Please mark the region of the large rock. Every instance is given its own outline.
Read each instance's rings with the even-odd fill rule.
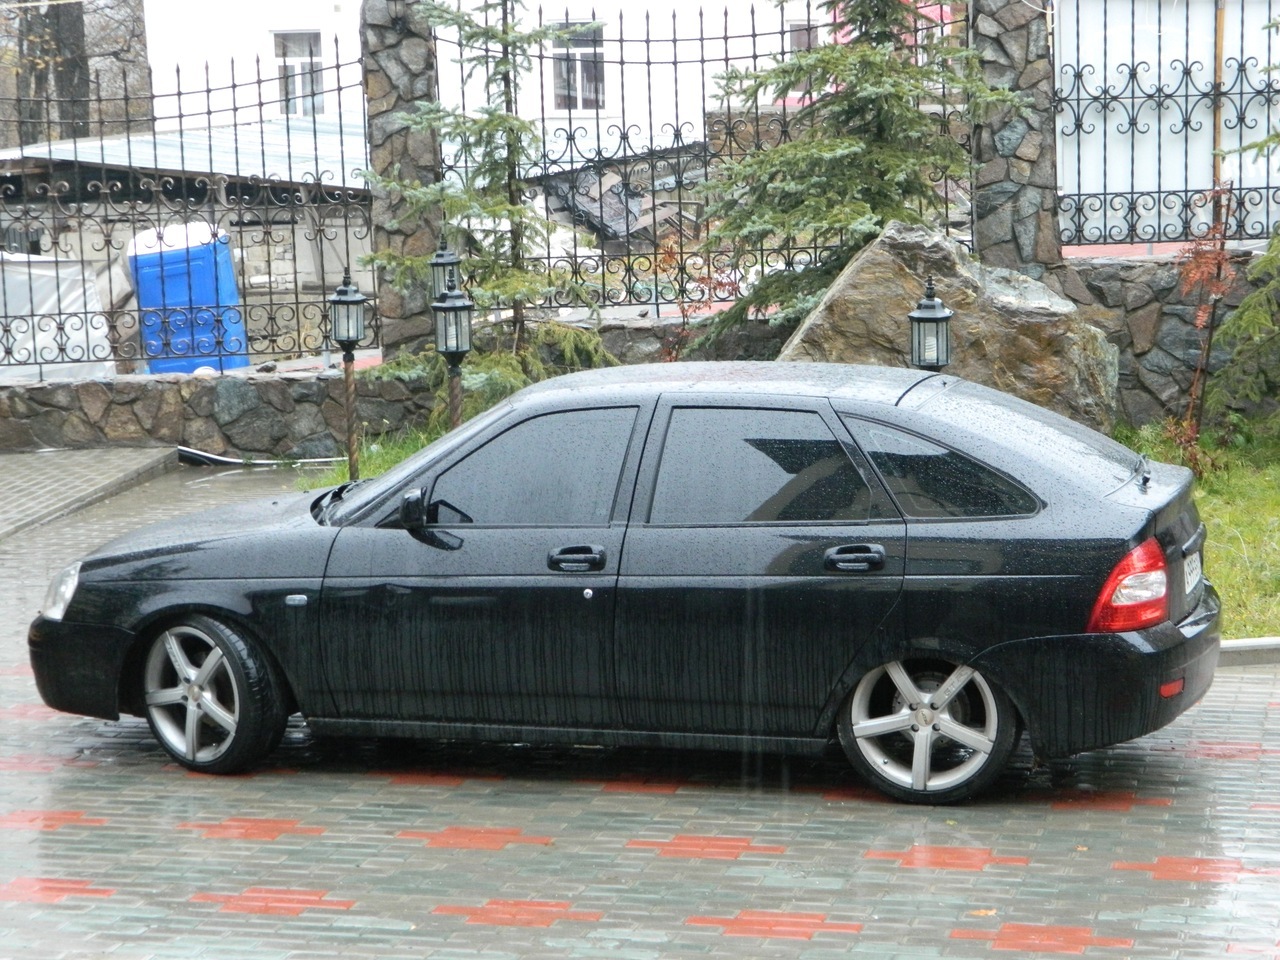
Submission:
[[[970,260],[965,250],[934,230],[895,222],[851,262],[782,349],[780,360],[863,363],[893,366],[909,366],[909,315],[923,295],[924,277],[935,276],[938,295],[952,311],[952,360],[945,372],[1009,392],[1105,432],[1113,428],[1117,403],[1118,351],[1097,324],[1106,307],[1082,308],[1062,298],[1042,283],[1005,269],[985,267]]]

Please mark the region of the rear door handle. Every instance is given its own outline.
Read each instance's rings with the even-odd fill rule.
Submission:
[[[881,544],[850,544],[829,548],[824,555],[824,565],[827,570],[842,572],[865,572],[882,569],[885,562],[885,550]]]
[[[590,572],[604,569],[606,561],[606,554],[603,547],[591,545],[579,545],[562,548],[549,553],[547,562],[550,569],[565,572]]]

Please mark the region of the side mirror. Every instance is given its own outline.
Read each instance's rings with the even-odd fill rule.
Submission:
[[[426,526],[427,519],[422,490],[414,490],[404,495],[399,508],[399,520],[403,528],[407,530],[419,530]]]

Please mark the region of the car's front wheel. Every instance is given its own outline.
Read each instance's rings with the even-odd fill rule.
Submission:
[[[1018,733],[1017,712],[1003,692],[972,668],[940,659],[924,658],[890,661],[864,674],[843,706],[837,727],[841,743],[854,768],[877,788],[898,799],[919,803],[942,804],[969,799],[990,785],[1004,767],[1015,746]]]
[[[151,642],[143,670],[143,687],[148,723],[161,745],[175,760],[188,768],[205,773],[234,773],[257,763],[279,743],[287,721],[285,702],[275,668],[253,643],[228,626],[207,616],[192,615],[160,632]]]

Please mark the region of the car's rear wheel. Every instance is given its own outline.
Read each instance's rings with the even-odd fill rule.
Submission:
[[[152,641],[143,667],[143,687],[148,723],[161,745],[176,761],[193,770],[209,773],[234,773],[257,763],[280,742],[287,720],[285,700],[274,666],[251,641],[217,620],[194,614],[162,631]]]
[[[837,724],[841,743],[853,766],[878,789],[900,800],[940,805],[969,799],[990,785],[1004,767],[1015,746],[1018,733],[1017,713],[1005,694],[974,669],[940,659],[924,658],[888,662],[864,674],[846,701]]]

